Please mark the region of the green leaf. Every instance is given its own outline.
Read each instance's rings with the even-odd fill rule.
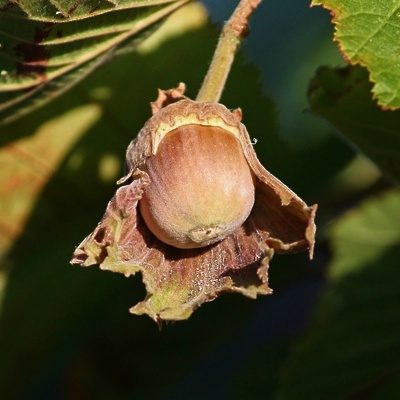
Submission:
[[[321,67],[310,84],[309,95],[310,111],[325,119],[380,167],[382,171],[391,177],[400,181],[400,111],[384,111],[371,100],[369,95],[371,84],[368,80],[368,75],[366,70],[360,67],[335,68]]]
[[[399,376],[400,361],[400,270],[399,266],[400,254],[400,190],[392,190],[379,197],[367,201],[358,208],[347,213],[333,225],[330,234],[333,251],[333,259],[329,269],[332,280],[332,285],[321,299],[312,327],[300,344],[296,355],[287,366],[286,376],[282,383],[282,399],[313,399],[317,400],[342,399],[398,399],[398,392],[385,390],[393,384],[393,379]],[[379,396],[387,391],[384,397]]]
[[[360,206],[357,210],[346,215],[332,226],[331,231],[331,244],[335,250],[334,257],[331,264],[329,273],[331,278],[336,280],[346,276],[349,273],[353,274],[364,268],[370,263],[379,263],[380,258],[393,247],[396,251],[400,243],[400,192],[394,190],[381,197],[374,200],[368,201]],[[393,260],[396,264],[397,260]]]
[[[102,0],[95,0],[80,2],[66,0],[52,1],[43,0],[39,1],[26,0],[0,7],[0,122],[7,123],[51,100],[63,93],[100,65],[123,49],[133,50],[138,43],[144,39],[157,27],[158,23],[189,0],[145,1],[131,1],[113,2]]]
[[[43,189],[44,186],[57,169],[60,163],[70,149],[90,127],[94,125],[101,116],[101,108],[95,104],[88,104],[79,106],[45,122],[32,135],[13,142],[10,147],[3,147],[0,152],[0,181],[2,185],[1,195],[2,201],[2,211],[0,215],[0,225],[2,229],[0,235],[0,258],[4,256],[11,245],[21,233],[33,207],[35,200]],[[64,133],[61,135],[54,135],[56,131]]]
[[[400,0],[380,1],[362,0],[354,1],[332,0],[313,0],[311,5],[321,5],[329,10],[333,16],[333,22],[335,26],[335,37],[345,58],[353,65],[358,64],[367,67],[370,73],[370,78],[374,85],[372,90],[380,105],[386,108],[393,109],[400,109],[400,60],[398,56],[398,44],[400,40]]]
[[[0,115],[4,121],[0,121],[0,125],[9,123],[17,119],[54,99],[68,90],[87,76],[92,72],[107,59],[108,59],[111,53],[107,53],[100,57],[90,61],[56,78],[41,84],[25,93],[18,92],[12,92],[4,106],[0,106]]]

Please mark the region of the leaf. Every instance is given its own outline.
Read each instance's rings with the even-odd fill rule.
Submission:
[[[10,2],[6,5],[0,6],[0,61],[1,65],[0,78],[0,122],[7,123],[13,120],[62,94],[123,48],[131,50],[151,33],[162,19],[189,0],[173,0],[157,1],[145,0],[117,1],[95,0],[80,2],[65,0],[51,1],[43,0],[39,1],[25,0],[17,3]]]
[[[0,120],[0,125],[9,123],[29,113],[35,109],[53,100],[71,88],[91,73],[109,57],[109,52],[104,55],[81,65],[69,72],[67,72],[59,77],[39,85],[24,93],[18,92],[12,93],[12,97],[4,105],[4,107],[0,106],[0,115],[3,120]]]
[[[33,135],[14,142],[0,151],[0,179],[1,184],[0,194],[2,201],[2,211],[0,215],[0,225],[1,229],[0,240],[0,257],[4,256],[11,245],[23,233],[23,228],[34,206],[34,199],[38,197],[44,186],[57,169],[61,161],[69,150],[90,127],[95,124],[101,114],[101,108],[93,103],[76,108],[44,123]],[[54,135],[55,131],[63,132],[62,136]]]
[[[400,192],[394,190],[379,198],[368,201],[360,206],[359,209],[350,212],[335,223],[331,229],[331,244],[335,250],[334,257],[330,267],[329,274],[332,279],[338,280],[350,273],[356,273],[370,263],[374,263],[378,264],[381,257],[393,247],[396,251],[400,243]],[[396,263],[397,260],[392,260]]]
[[[354,1],[332,0],[313,0],[311,5],[320,5],[330,10],[335,26],[335,37],[345,58],[353,65],[359,64],[368,68],[371,80],[374,84],[372,91],[379,104],[385,108],[394,109],[400,108],[400,60],[398,56],[399,49],[398,45],[400,38],[400,0],[380,1],[362,0]]]
[[[357,146],[360,150],[380,167],[382,171],[391,177],[400,181],[400,111],[384,111],[371,100],[369,94],[371,84],[368,80],[367,73],[362,67],[335,68],[321,67],[312,81],[309,88],[309,96],[310,111],[323,118],[335,127],[340,133]]]
[[[398,378],[400,369],[400,282],[400,190],[390,190],[379,197],[367,201],[359,207],[347,213],[331,227],[330,236],[333,249],[333,259],[329,268],[329,273],[332,278],[332,286],[322,298],[316,313],[315,320],[308,333],[301,342],[296,355],[287,366],[286,376],[282,382],[282,399],[313,399],[317,400],[342,399],[397,399],[399,393],[395,391],[381,398],[379,394],[385,392],[386,385],[392,385],[392,380]]]

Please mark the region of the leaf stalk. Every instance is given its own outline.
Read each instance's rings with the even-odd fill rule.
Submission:
[[[196,101],[203,102],[219,102],[236,53],[242,41],[249,33],[248,21],[255,8],[260,4],[262,0],[241,0],[230,18],[225,24],[223,28],[212,60],[202,85],[197,96]]]

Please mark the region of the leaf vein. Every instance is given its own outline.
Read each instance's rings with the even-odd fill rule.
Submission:
[[[395,13],[399,11],[399,7],[395,7],[392,11],[372,33],[372,34],[367,37],[364,41],[355,51],[356,54],[360,52],[367,44],[370,40],[380,32],[382,31],[382,30],[392,17]]]

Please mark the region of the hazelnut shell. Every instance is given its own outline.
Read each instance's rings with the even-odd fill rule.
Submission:
[[[156,153],[148,158],[143,168],[149,177],[150,183],[144,190],[143,196],[139,203],[140,211],[147,226],[157,238],[163,242],[179,248],[191,248],[204,247],[221,240],[230,234],[246,220],[252,209],[254,202],[254,187],[252,175],[238,138],[227,130],[216,126],[207,126],[195,124],[181,126],[167,133],[158,144]]]

